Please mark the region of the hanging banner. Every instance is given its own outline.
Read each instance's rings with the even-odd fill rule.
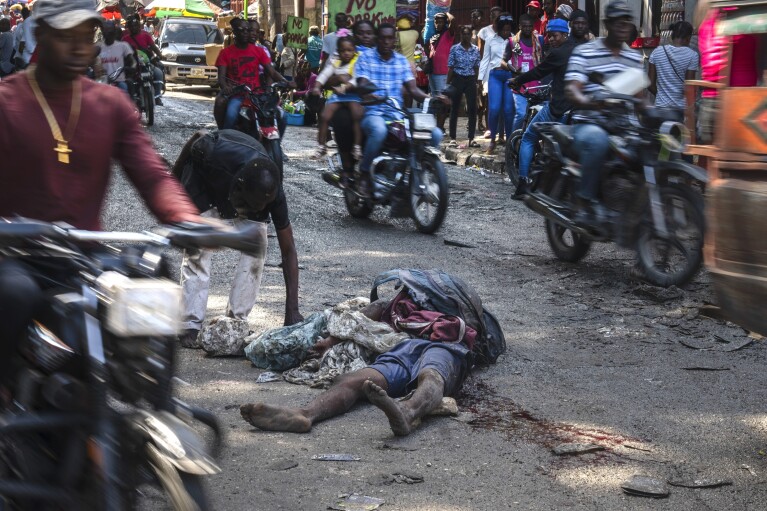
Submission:
[[[383,23],[395,23],[396,9],[396,0],[328,0],[329,16],[329,31],[335,31],[335,15],[340,12],[345,12],[349,17],[352,24],[363,19],[371,22],[375,27]]]
[[[310,23],[309,18],[304,18],[292,16],[288,16],[287,21],[287,30],[283,37],[284,42],[286,46],[296,49],[307,49],[308,45],[308,39]]]

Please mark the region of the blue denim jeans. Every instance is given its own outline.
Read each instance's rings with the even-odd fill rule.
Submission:
[[[575,148],[582,168],[582,175],[579,195],[582,199],[593,200],[597,199],[600,183],[600,175],[609,150],[609,140],[607,132],[598,126],[591,124],[579,124],[575,126],[573,135]]]
[[[431,74],[429,76],[429,83],[430,93],[434,95],[441,93],[445,89],[447,85],[447,75]]]
[[[490,70],[488,85],[488,119],[491,136],[491,140],[495,140],[498,128],[499,115],[503,112],[504,125],[504,129],[506,136],[510,136],[513,131],[515,116],[515,95],[506,83],[508,79],[512,78],[512,73],[508,71],[498,69]]]
[[[114,83],[115,86],[125,92],[130,96],[129,87],[127,82],[125,81],[119,81]]]
[[[225,116],[223,125],[223,129],[234,129],[240,109],[244,101],[244,97],[234,96],[236,97],[230,97],[227,104]]]
[[[553,117],[550,110],[547,102],[540,111],[533,118],[525,131],[521,140],[519,152],[519,172],[520,176],[527,177],[531,166],[534,155],[535,145],[540,138],[536,123],[551,122],[564,122],[565,117],[564,115],[558,118]]]
[[[363,152],[363,156],[359,167],[362,172],[370,172],[372,162],[376,156],[378,156],[383,146],[387,133],[387,118],[378,114],[371,115],[369,114],[364,116],[361,123],[361,127],[366,139]],[[432,138],[431,145],[438,148],[443,138],[443,132],[438,128],[434,128],[432,132]]]
[[[523,96],[519,94],[513,94],[514,106],[515,111],[514,116],[512,131],[515,131],[522,128],[527,107],[527,99]]]

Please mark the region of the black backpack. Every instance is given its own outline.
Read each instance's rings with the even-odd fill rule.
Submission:
[[[476,363],[483,365],[494,364],[499,356],[506,351],[505,337],[499,324],[493,314],[484,309],[477,293],[459,278],[439,270],[395,269],[380,274],[374,281],[370,296],[371,302],[378,299],[378,287],[387,282],[396,281],[396,289],[404,285],[413,301],[422,308],[460,317],[469,326],[476,330],[478,334],[473,350]]]

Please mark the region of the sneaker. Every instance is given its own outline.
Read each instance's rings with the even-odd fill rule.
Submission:
[[[312,156],[312,159],[317,160],[321,159],[327,155],[327,147],[323,145],[320,146],[319,145]]]
[[[156,98],[155,99],[155,105],[158,106],[163,106],[162,98],[158,97]]]
[[[524,177],[520,177],[515,192],[512,197],[515,200],[522,200],[527,195],[528,191],[528,179]]]
[[[179,341],[181,345],[186,348],[200,348],[198,340],[199,334],[199,330],[195,329],[186,329],[179,337]]]
[[[353,159],[358,160],[358,161],[362,159],[363,155],[362,149],[360,145],[354,145],[352,152]]]

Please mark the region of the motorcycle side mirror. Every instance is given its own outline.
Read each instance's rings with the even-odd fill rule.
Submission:
[[[169,47],[170,43],[166,42],[164,42],[160,44],[160,49]]]

